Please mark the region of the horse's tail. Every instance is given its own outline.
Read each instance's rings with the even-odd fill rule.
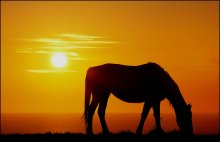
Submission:
[[[91,90],[91,86],[88,79],[88,75],[87,74],[85,81],[85,100],[84,113],[83,118],[84,116],[85,123],[87,127],[88,122],[88,118],[89,108],[90,100],[92,91]]]

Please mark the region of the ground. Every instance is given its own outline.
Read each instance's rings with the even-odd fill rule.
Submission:
[[[111,134],[107,136],[105,136],[101,134],[97,134],[93,136],[89,136],[85,134],[70,133],[66,133],[62,134],[56,133],[53,134],[49,132],[44,134],[17,134],[1,135],[1,142],[22,142],[26,141],[31,142],[163,142],[161,141],[168,142],[215,142],[219,141],[220,135],[195,135],[191,137],[187,137],[180,134],[179,132],[175,131],[159,135],[152,131],[151,133],[145,134],[141,136],[138,136],[131,132],[123,132]]]

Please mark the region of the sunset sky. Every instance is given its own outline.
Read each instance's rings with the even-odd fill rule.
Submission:
[[[201,2],[177,1],[154,2],[150,1],[134,2],[130,1],[116,2],[103,1],[99,2],[94,1],[90,2],[67,2],[55,1],[47,2],[37,1],[25,2],[5,1],[1,3],[1,113],[83,113],[84,101],[84,82],[87,69],[91,66],[100,65],[106,63],[113,63],[131,65],[137,65],[144,64],[148,62],[155,62],[159,64],[168,72],[178,85],[186,102],[192,104],[192,111],[195,113],[199,112],[206,113],[219,113],[219,12],[219,2],[215,1],[209,2],[205,1]],[[141,112],[144,104],[131,104],[120,101],[111,95],[106,112]],[[67,59],[67,64],[63,67],[55,67],[51,61],[53,56],[57,52],[62,53]],[[161,112],[172,112],[173,110],[168,101],[163,101],[161,108]]]

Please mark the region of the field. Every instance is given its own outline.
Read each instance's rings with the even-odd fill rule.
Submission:
[[[58,133],[53,133],[53,134],[49,132],[44,134],[15,134],[1,135],[1,142],[22,142],[26,141],[31,142],[145,142],[163,142],[161,141],[168,142],[207,142],[215,142],[219,141],[220,135],[196,135],[189,137],[182,136],[179,132],[175,131],[169,132],[162,135],[159,135],[152,131],[150,133],[142,135],[143,136],[138,136],[131,132],[123,132],[111,134],[107,136],[101,135],[103,134],[98,134],[91,136],[84,134],[78,133],[66,133],[62,134]]]

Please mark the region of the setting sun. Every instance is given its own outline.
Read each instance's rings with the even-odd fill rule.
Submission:
[[[52,57],[51,62],[52,60],[53,65],[56,67],[64,67],[66,65],[67,61],[67,57],[62,53],[55,53]]]

